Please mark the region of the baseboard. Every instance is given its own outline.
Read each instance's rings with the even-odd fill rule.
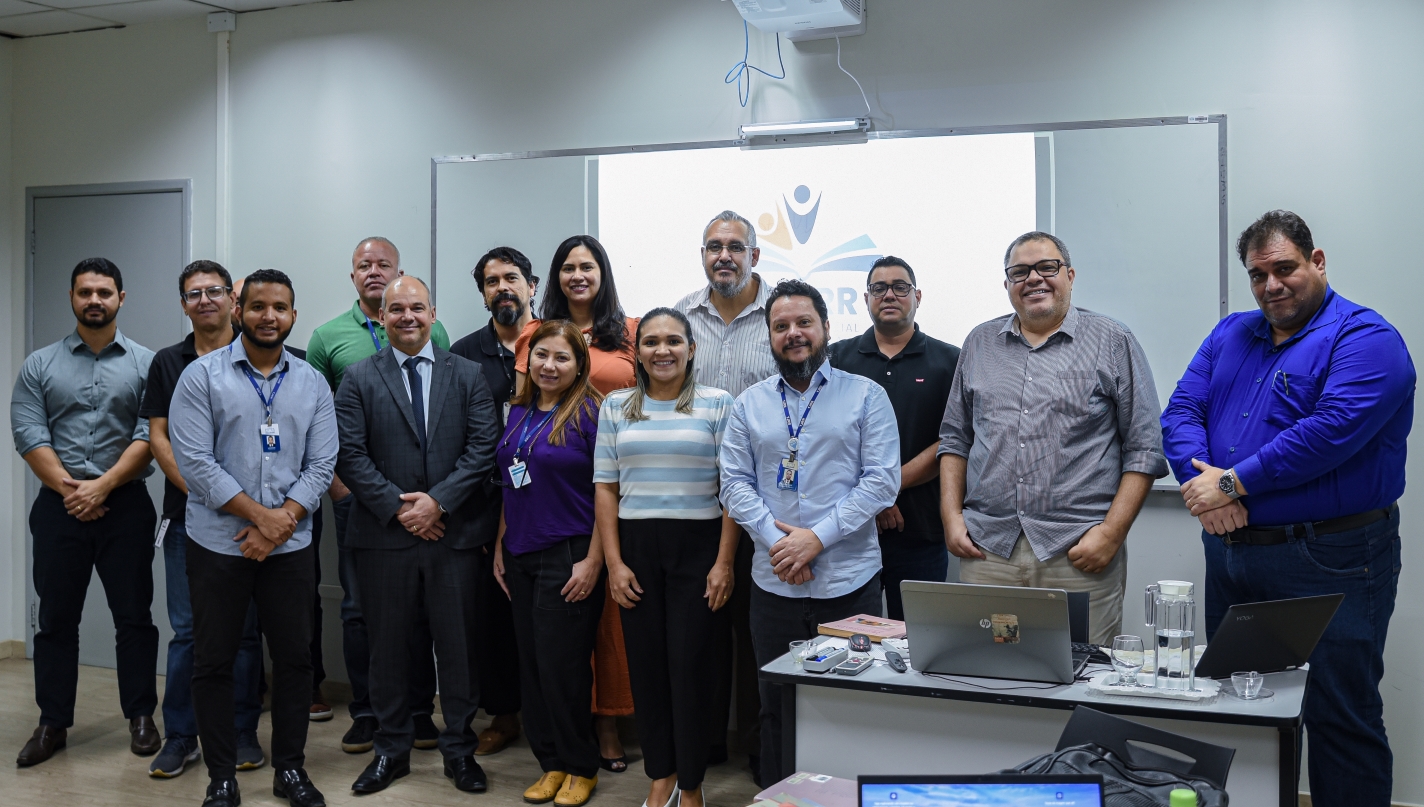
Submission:
[[[1313,807],[1311,796],[1308,793],[1302,792],[1298,794],[1298,801],[1299,807]],[[1421,805],[1416,805],[1411,803],[1397,802],[1392,802],[1390,807],[1421,807]]]
[[[25,658],[26,652],[26,643],[22,640],[6,640],[0,642],[0,659],[19,658]]]

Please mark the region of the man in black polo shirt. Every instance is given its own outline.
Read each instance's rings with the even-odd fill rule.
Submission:
[[[511,247],[496,247],[480,258],[472,272],[492,316],[487,325],[453,343],[449,352],[478,363],[496,402],[503,428],[514,386],[515,342],[532,317],[532,301],[537,291],[538,280],[527,257]],[[486,577],[479,612],[486,617],[485,629],[493,651],[479,654],[480,707],[493,718],[490,726],[480,733],[476,756],[497,753],[518,737],[520,706],[519,671],[510,601],[493,579],[493,557],[486,548],[480,573]],[[499,487],[491,485],[494,505],[498,504]]]
[[[939,509],[938,474],[939,431],[959,356],[960,348],[925,335],[914,322],[922,293],[915,286],[915,273],[904,260],[889,255],[874,262],[868,277],[865,301],[874,325],[860,336],[840,341],[831,347],[831,366],[875,380],[886,390],[897,418],[901,453],[901,488],[895,505],[877,516],[883,569],[880,576],[890,618],[904,620],[899,583],[904,580],[945,581],[948,571],[948,555]]]

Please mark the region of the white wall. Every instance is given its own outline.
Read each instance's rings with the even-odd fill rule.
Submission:
[[[359,0],[241,15],[232,42],[232,268],[241,273],[270,264],[299,278],[297,342],[350,303],[347,256],[358,237],[381,232],[401,245],[407,270],[424,275],[428,262],[429,157],[436,155],[729,138],[739,121],[813,118],[864,111],[854,84],[836,69],[834,41],[784,47],[790,79],[779,84],[758,78],[752,106],[744,113],[721,77],[741,55],[742,30],[731,4],[709,0],[645,0],[478,2],[463,0]],[[1424,60],[1412,39],[1424,26],[1424,6],[1407,1],[1350,3],[1209,0],[1196,3],[882,0],[871,5],[868,34],[844,41],[843,63],[862,79],[881,129],[1225,113],[1230,119],[1230,228],[1234,234],[1269,207],[1291,207],[1312,224],[1338,290],[1381,311],[1414,346],[1424,345],[1424,324],[1402,291],[1416,273],[1410,251],[1394,246],[1424,205],[1424,160],[1417,146],[1424,110],[1415,100]],[[194,179],[194,257],[208,257],[214,245],[214,40],[200,20],[13,42],[13,176],[8,191],[10,233],[22,231],[25,186],[181,177]],[[1424,803],[1424,710],[1424,572],[1416,557],[1424,489],[1416,485],[1404,497],[1405,571],[1386,656],[1385,711],[1396,754],[1396,799]],[[1131,541],[1133,586],[1162,576],[1202,577],[1196,526],[1170,495],[1155,493]],[[11,236],[11,327],[8,378],[14,375],[23,320],[23,252]],[[9,467],[10,558],[23,538],[21,467],[17,458]],[[22,637],[23,564],[11,567],[6,631]],[[769,40],[753,31],[753,62],[775,68]],[[1252,305],[1240,271],[1231,290],[1233,310]],[[1135,627],[1140,608],[1129,594],[1126,626]],[[1418,451],[1408,466],[1415,479],[1424,475]]]
[[[8,328],[0,328],[0,365],[5,383],[13,379],[24,356],[24,318],[23,303],[17,307],[13,301],[23,300],[24,286],[23,273],[12,272],[12,246],[17,231],[12,226],[11,140],[13,95],[13,43],[7,40],[0,40],[0,246],[0,288],[5,288],[12,303]],[[11,514],[8,519],[0,522],[0,591],[0,641],[25,638],[23,630],[25,555],[23,508],[13,506],[12,492],[18,490],[23,494],[23,477],[16,474],[18,457],[9,462],[0,462],[0,509]]]

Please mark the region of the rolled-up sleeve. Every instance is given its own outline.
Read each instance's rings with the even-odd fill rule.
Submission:
[[[189,494],[211,510],[219,510],[243,491],[241,484],[220,466],[215,456],[215,436],[206,364],[194,362],[180,377],[170,409],[169,436],[180,472],[189,487]]]
[[[900,451],[897,420],[887,394],[878,384],[868,384],[868,392],[862,405],[860,450],[861,470],[856,486],[834,507],[834,511],[811,528],[827,549],[862,527],[882,511],[894,505],[899,492],[901,478]]]
[[[775,519],[758,492],[756,464],[743,400],[738,399],[732,408],[732,414],[722,441],[719,456],[721,483],[721,500],[729,515],[746,530],[753,540],[768,550],[786,534],[775,527]]]
[[[18,453],[23,456],[40,447],[53,446],[45,402],[42,374],[37,353],[32,353],[23,364],[14,386],[10,410],[13,442]]]
[[[297,480],[287,491],[286,497],[300,505],[310,514],[315,511],[333,479],[339,446],[338,429],[333,397],[329,389],[318,384],[314,386],[316,398],[315,414],[308,428],[301,472]]]
[[[1121,471],[1139,473],[1158,478],[1166,476],[1170,470],[1163,451],[1160,422],[1161,410],[1152,373],[1144,350],[1131,332],[1124,329],[1116,348],[1117,380],[1116,401],[1119,438],[1121,443]]]

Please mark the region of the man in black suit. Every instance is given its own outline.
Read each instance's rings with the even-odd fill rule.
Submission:
[[[356,793],[375,793],[409,772],[409,755],[413,742],[413,721],[407,696],[410,659],[407,636],[414,630],[422,604],[429,615],[445,729],[438,738],[446,773],[462,791],[483,792],[487,778],[473,756],[478,740],[470,725],[479,704],[476,650],[481,548],[496,538],[500,509],[491,502],[485,483],[492,471],[500,418],[479,366],[430,343],[435,314],[425,282],[404,276],[386,287],[380,312],[390,343],[375,355],[348,367],[335,399],[341,445],[336,472],[356,496],[347,534],[348,546],[356,552],[357,579],[371,642],[370,696],[379,726],[374,739],[375,758],[351,787]]]

